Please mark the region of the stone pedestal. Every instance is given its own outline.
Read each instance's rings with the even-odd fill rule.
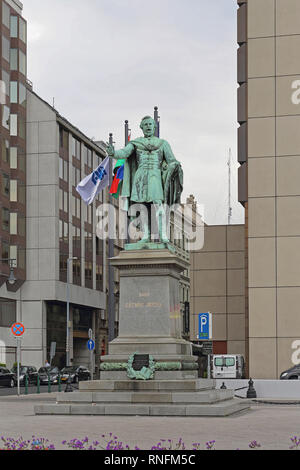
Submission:
[[[179,293],[179,285],[180,273],[189,266],[187,262],[181,259],[168,249],[150,250],[123,251],[111,263],[120,270],[120,295],[119,336],[109,344],[109,354],[102,357],[100,380],[79,383],[79,392],[57,394],[57,404],[44,404],[35,407],[35,414],[127,415],[166,416],[226,416],[249,408],[249,401],[234,399],[234,390],[215,390],[215,380],[198,379],[196,359],[192,354],[191,344],[180,337],[182,330]],[[134,368],[130,361],[136,354],[149,356],[151,367],[146,367],[146,372],[152,374],[150,380],[139,380],[130,378]]]
[[[187,378],[196,378],[196,357],[192,356],[190,343],[182,339],[182,319],[180,309],[179,286],[180,273],[190,265],[167,249],[162,250],[147,250],[125,251],[112,260],[112,264],[119,269],[120,277],[119,336],[109,344],[109,354],[101,358],[102,362],[100,378],[107,379],[126,379],[126,371],[115,371],[118,364],[126,364],[131,353],[150,354],[158,364],[160,368],[155,374],[155,378]],[[173,367],[168,371],[168,363]],[[177,371],[175,364],[179,365]]]

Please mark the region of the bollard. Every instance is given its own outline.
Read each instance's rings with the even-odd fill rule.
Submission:
[[[26,372],[25,377],[25,395],[28,395],[28,375]]]
[[[65,393],[72,392],[73,392],[73,387],[71,385],[71,376],[69,375],[67,382],[67,387],[66,385]]]
[[[222,389],[227,389],[226,384],[225,386],[225,382],[223,382],[221,387],[219,388]]]
[[[58,392],[61,392],[62,391],[61,384],[61,376],[59,371],[58,376]]]
[[[247,398],[257,398],[257,394],[255,389],[254,388],[254,383],[252,379],[251,377],[248,383],[249,387],[247,391]]]
[[[51,393],[51,384],[50,375],[48,372],[47,376],[48,374],[48,393]]]
[[[37,378],[37,394],[40,394],[40,378],[38,373]]]

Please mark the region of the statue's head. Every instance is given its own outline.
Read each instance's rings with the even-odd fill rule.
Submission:
[[[154,119],[150,116],[145,116],[142,120],[140,126],[143,132],[145,137],[151,137],[155,135],[156,125],[156,123]]]

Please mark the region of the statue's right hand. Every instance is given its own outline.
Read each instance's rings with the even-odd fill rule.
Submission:
[[[110,157],[114,157],[115,153],[115,150],[113,145],[111,144],[107,144],[107,148],[106,149],[107,153]]]

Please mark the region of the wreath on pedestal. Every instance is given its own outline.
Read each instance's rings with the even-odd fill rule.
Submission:
[[[138,380],[150,380],[154,378],[155,366],[155,362],[154,358],[150,355],[149,356],[149,366],[147,367],[143,366],[141,370],[134,370],[133,368],[133,364],[135,356],[135,355],[139,353],[136,352],[129,357],[127,367],[127,374],[128,378]]]

